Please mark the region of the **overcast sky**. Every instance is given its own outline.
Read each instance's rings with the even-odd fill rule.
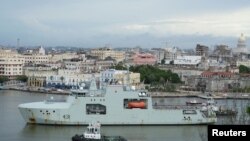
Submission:
[[[109,44],[114,47],[133,47],[138,45],[142,47],[156,47],[175,46],[182,48],[194,48],[197,43],[204,44],[210,46],[217,44],[227,44],[231,47],[236,47],[237,39],[243,32],[246,36],[250,35],[250,0],[0,0],[0,45],[11,45],[15,46],[18,38],[20,38],[20,46],[34,46],[38,45],[51,46],[66,46],[89,47],[100,47]]]

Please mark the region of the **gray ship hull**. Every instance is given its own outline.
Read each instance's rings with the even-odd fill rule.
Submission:
[[[20,104],[18,107],[23,117],[27,123],[40,124],[67,125],[86,125],[92,122],[99,122],[103,125],[171,125],[206,124],[211,124],[216,122],[217,118],[213,113],[208,116],[204,114],[198,109],[190,109],[190,107],[181,107],[177,106],[167,107],[154,107],[152,103],[152,98],[148,95],[138,95],[139,91],[124,91],[123,87],[112,86],[114,87],[107,88],[104,92],[99,93],[95,90],[95,95],[83,95],[79,96],[73,95],[68,97],[66,101],[62,102],[52,101],[54,100],[39,102]],[[133,100],[138,102],[138,99],[145,101],[145,107],[129,107],[129,102]]]

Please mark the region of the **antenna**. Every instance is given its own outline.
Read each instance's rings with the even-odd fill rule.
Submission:
[[[129,65],[127,65],[127,85],[129,85],[130,81],[130,76],[129,73],[130,75],[129,70]]]
[[[18,37],[17,39],[17,48],[19,48],[20,43],[20,39]]]

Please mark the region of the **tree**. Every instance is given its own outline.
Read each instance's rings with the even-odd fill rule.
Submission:
[[[17,76],[16,80],[22,81],[23,82],[27,82],[28,78],[26,75],[19,75],[21,76]]]
[[[112,69],[121,70],[127,70],[127,68],[123,66],[123,64],[124,63],[120,62],[116,65],[111,67]]]
[[[110,56],[107,57],[103,60],[108,61],[117,61],[115,59]]]
[[[7,76],[0,76],[0,83],[3,83],[9,80]]]
[[[174,61],[172,61],[174,60],[170,61],[170,65],[174,65]]]
[[[63,84],[64,77],[62,76],[61,75],[60,79],[62,82]]]
[[[171,82],[174,83],[180,83],[181,81],[179,76],[177,75],[179,74],[173,73],[172,72],[171,78]]]
[[[166,64],[165,63],[165,59],[162,59],[161,62],[162,65]]]
[[[172,71],[168,70],[169,71],[162,70],[156,67],[148,65],[142,65],[138,66],[130,67],[130,71],[140,73],[141,77],[141,81],[145,80],[146,85],[147,84],[151,84],[152,82],[156,82],[160,83],[160,80],[164,80],[169,81],[169,80],[173,83],[180,83],[181,81],[179,77],[176,73],[172,73]]]
[[[249,107],[248,105],[247,110],[248,115],[250,115],[250,105]]]
[[[247,67],[243,65],[240,65],[239,68],[239,73],[250,73],[250,68]]]

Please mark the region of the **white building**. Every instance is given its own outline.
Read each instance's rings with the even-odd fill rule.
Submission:
[[[127,84],[128,81],[128,79],[130,84],[139,84],[140,82],[140,75],[139,73],[135,73],[129,72],[129,76],[127,75],[128,71],[127,70],[123,70],[107,69],[109,70],[101,71],[100,76],[100,81],[103,82],[117,83],[121,84],[123,83]]]
[[[11,79],[17,76],[23,75],[24,58],[17,56],[14,56],[10,57],[1,57],[0,60],[0,75],[9,77]]]
[[[28,63],[35,64],[45,64],[49,63],[49,62],[51,59],[51,55],[47,55],[33,54],[24,54],[23,56],[25,59],[25,63],[28,64]]]
[[[237,67],[241,65],[243,65],[249,67],[250,67],[250,60],[245,60],[247,61],[237,61],[236,64]]]
[[[24,75],[25,75],[29,77],[33,77],[31,76],[38,77],[46,77],[54,75],[57,75],[58,73],[58,71],[56,70],[52,70],[51,67],[24,67]]]
[[[86,81],[90,81],[93,77],[93,74],[70,74],[66,75],[65,72],[61,72],[56,75],[47,76],[46,79],[46,85],[50,87],[63,87],[67,86],[65,87],[79,86],[82,82]],[[99,78],[99,75],[97,74],[94,75],[97,78]]]
[[[161,62],[165,57],[165,50],[160,48],[153,48],[152,50],[152,54],[156,57],[157,61],[158,64],[162,63]]]
[[[197,64],[201,63],[201,60],[202,56],[177,56],[175,60],[174,61],[174,65],[199,65]]]
[[[177,57],[178,56],[182,55],[181,54],[181,50],[176,47],[172,47],[174,48],[165,48],[165,62],[169,62],[175,60]]]
[[[238,48],[233,48],[233,53],[235,54],[246,53],[247,54],[248,53],[248,49],[246,43],[246,38],[243,33],[242,33],[238,40],[237,47]]]
[[[38,54],[43,55],[45,55],[45,50],[41,45],[38,50]]]

